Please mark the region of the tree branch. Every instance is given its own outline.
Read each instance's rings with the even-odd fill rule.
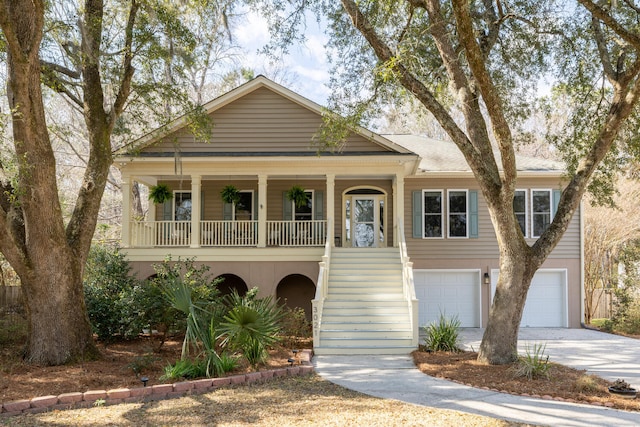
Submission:
[[[131,90],[131,84],[135,70],[132,63],[133,57],[133,32],[139,7],[137,0],[132,0],[127,23],[125,30],[124,56],[122,68],[123,73],[120,85],[109,119],[112,126],[115,121],[122,113]]]
[[[594,17],[601,21],[608,27],[629,44],[633,45],[636,49],[640,49],[640,36],[637,34],[627,30],[602,7],[589,0],[578,0],[578,2],[584,6],[592,15]]]
[[[592,15],[592,20],[591,25],[594,33],[594,37],[599,55],[603,68],[605,74],[610,83],[615,84],[617,76],[614,70],[609,57],[609,53],[607,49],[606,44],[600,23],[596,17]]]
[[[453,0],[453,9],[457,25],[457,30],[458,37],[464,47],[469,66],[476,81],[491,120],[492,127],[501,155],[504,176],[503,183],[507,184],[514,189],[517,175],[512,135],[503,110],[502,101],[498,95],[499,91],[494,87],[490,74],[486,68],[484,56],[482,50],[476,41],[470,15],[469,2],[465,0]]]

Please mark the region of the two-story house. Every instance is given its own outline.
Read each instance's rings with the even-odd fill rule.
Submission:
[[[417,346],[418,327],[437,319],[441,314],[458,316],[464,327],[485,327],[498,272],[498,248],[487,208],[471,171],[453,143],[406,135],[380,135],[363,128],[354,128],[340,150],[318,153],[313,143],[322,121],[321,106],[261,76],[203,105],[214,124],[210,141],[204,141],[190,130],[186,115],[118,151],[115,162],[123,174],[122,245],[135,271],[142,279],[154,274],[152,266],[170,254],[174,259],[190,257],[210,266],[213,275],[225,278],[221,290],[259,288],[261,295],[274,295],[290,307],[303,307],[313,321],[316,353],[408,352]],[[528,297],[522,321],[522,327],[579,327],[581,322],[582,281],[581,215],[578,211],[565,236],[536,275]],[[519,178],[514,206],[524,234],[532,243],[552,220],[557,197],[562,186],[563,167],[558,162],[518,156]],[[134,180],[148,186],[167,185],[174,196],[164,203],[155,205],[144,219],[131,217],[131,185]],[[302,189],[307,199],[297,203],[287,196],[293,187]],[[224,188],[238,190],[231,203],[221,197]]]

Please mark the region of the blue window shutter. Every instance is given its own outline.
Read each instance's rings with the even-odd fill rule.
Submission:
[[[560,191],[562,190],[553,190],[552,197],[552,202],[553,210],[551,214],[552,215],[551,220],[552,220],[556,213],[557,212],[562,192]]]
[[[288,198],[287,199],[286,192],[283,192],[283,219],[286,220],[293,220],[292,203]]]
[[[168,221],[173,220],[173,200],[168,200],[163,203],[163,208],[162,212],[163,212],[162,216],[162,220]]]
[[[314,218],[316,220],[323,220],[324,218],[324,195],[322,191],[317,191],[317,189],[314,193],[314,196],[315,200],[313,200]]]
[[[469,200],[469,238],[478,238],[479,234],[478,225],[478,190],[470,190],[468,194]]]
[[[422,229],[423,231],[422,222],[423,215],[422,210],[422,190],[412,191],[412,211],[413,225],[412,223],[413,237],[416,238],[422,238]]]
[[[233,218],[233,204],[229,203],[223,203],[223,220],[232,220]]]

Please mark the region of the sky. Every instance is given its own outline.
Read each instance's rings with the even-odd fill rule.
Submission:
[[[307,98],[321,105],[325,106],[329,95],[329,90],[327,86],[330,76],[325,46],[329,40],[314,18],[307,21],[306,41],[304,45],[292,46],[288,55],[283,58],[276,67],[271,66],[267,57],[257,52],[270,41],[270,37],[266,20],[254,12],[248,12],[233,30],[233,36],[235,40],[246,52],[239,65],[251,68],[258,74],[263,74],[268,77]]]

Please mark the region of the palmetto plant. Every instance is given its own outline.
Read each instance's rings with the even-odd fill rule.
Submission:
[[[221,344],[241,351],[252,367],[256,368],[265,358],[267,354],[267,348],[279,341],[280,321],[283,315],[281,307],[270,297],[260,299],[256,298],[257,289],[253,289],[243,297],[239,296],[236,291],[224,298],[226,303],[231,308],[220,325],[220,336],[222,340]]]

